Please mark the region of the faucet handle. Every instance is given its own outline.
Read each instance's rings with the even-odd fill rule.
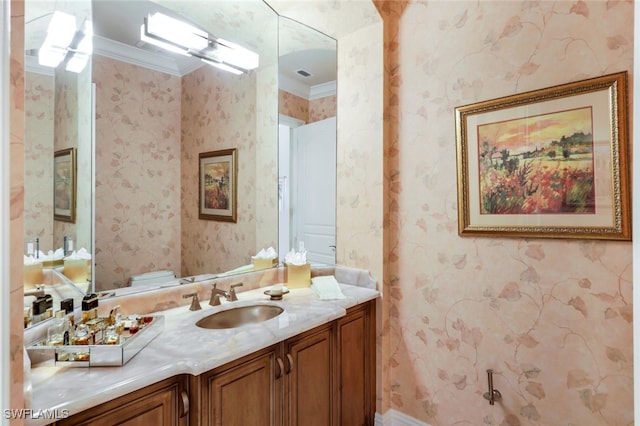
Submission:
[[[243,286],[243,285],[242,281],[241,283],[232,284],[230,287],[229,293],[230,297],[230,301],[238,301],[235,289],[236,287]]]
[[[214,306],[218,306],[221,304],[220,299],[220,294],[224,294],[226,298],[226,293],[222,290],[218,290],[217,287],[217,283],[213,283],[211,294],[209,302],[209,305]]]
[[[198,293],[192,293],[183,295],[184,299],[191,297],[193,298],[189,310],[194,311],[200,310],[201,308],[198,297]]]

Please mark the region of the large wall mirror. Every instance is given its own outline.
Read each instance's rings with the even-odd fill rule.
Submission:
[[[312,262],[335,263],[335,202],[336,40],[291,20],[279,16],[263,1],[87,1],[68,1],[85,12],[74,11],[78,24],[85,16],[93,16],[94,50],[91,63],[77,76],[74,110],[80,113],[73,124],[77,170],[77,197],[75,223],[54,220],[52,195],[54,152],[69,146],[58,146],[57,125],[65,119],[56,108],[57,96],[71,97],[68,81],[64,91],[58,91],[58,69],[49,71],[46,84],[30,78],[46,78],[26,70],[27,131],[26,192],[25,236],[28,242],[38,237],[41,250],[54,250],[63,245],[64,237],[74,241],[74,249],[84,248],[92,254],[95,291],[128,287],[132,276],[166,270],[178,277],[251,271],[251,257],[264,248],[275,247],[281,254],[304,243]],[[237,75],[205,64],[201,60],[171,53],[140,40],[140,28],[145,17],[156,11],[185,20],[214,36],[236,43],[259,54],[259,68]],[[234,149],[237,154],[237,217],[235,222],[200,219],[199,214],[199,154]],[[33,54],[46,31],[52,7],[62,8],[67,2],[26,1],[25,37],[35,34],[26,54]],[[46,114],[48,126],[28,124]],[[91,190],[94,194],[95,212],[91,212]],[[38,103],[46,97],[52,107]],[[92,155],[91,133],[95,135]]]

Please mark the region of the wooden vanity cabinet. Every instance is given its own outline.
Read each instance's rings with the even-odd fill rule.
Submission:
[[[277,344],[191,379],[191,426],[221,425],[226,426],[267,425],[305,426],[350,426],[373,425],[375,405],[375,300],[350,309],[345,317],[303,333]]]
[[[338,398],[336,402],[338,425],[374,425],[376,364],[375,353],[376,349],[375,312],[375,300],[371,302],[359,305],[349,310],[346,316],[337,320],[336,325],[337,354],[335,369],[339,386]]]
[[[374,424],[375,396],[375,300],[349,309],[346,316],[236,360],[198,376],[180,375],[160,382],[59,421],[55,426],[110,426],[114,425],[137,426],[254,426],[357,426]]]
[[[283,406],[284,420],[283,425],[318,426],[336,425],[336,418],[334,397],[338,392],[335,370],[335,344],[334,340],[335,330],[335,324],[328,324],[314,329],[283,342],[283,361],[285,365],[285,373],[282,377],[284,384],[284,402]]]
[[[56,426],[111,426],[115,425],[128,426],[187,426],[189,415],[188,382],[187,376],[176,376],[118,398],[57,422]]]
[[[198,376],[191,376],[191,426],[210,425],[238,426],[253,425],[275,426],[281,424],[280,410],[282,393],[280,376],[283,372],[282,360],[278,361],[279,353],[279,345],[274,345]],[[279,371],[279,375],[273,372]]]

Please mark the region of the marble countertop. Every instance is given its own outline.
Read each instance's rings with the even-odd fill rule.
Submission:
[[[168,378],[182,374],[198,375],[229,362],[328,322],[344,316],[346,309],[379,297],[379,292],[368,288],[340,283],[345,299],[319,300],[311,288],[291,289],[281,301],[272,301],[264,292],[266,287],[238,293],[238,302],[222,302],[221,306],[211,307],[206,300],[201,302],[202,310],[190,311],[188,305],[160,312],[165,318],[164,330],[124,366],[80,368],[60,367],[33,367],[31,371],[32,395],[30,408],[35,412],[42,411],[74,414]],[[235,307],[253,304],[271,304],[283,307],[285,312],[274,318],[260,323],[231,329],[213,330],[200,328],[194,325],[198,320],[215,312]],[[44,425],[54,421],[33,418],[24,423],[30,425]]]

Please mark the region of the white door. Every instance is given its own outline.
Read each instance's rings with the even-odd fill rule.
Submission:
[[[296,128],[297,140],[294,144],[295,168],[294,184],[295,188],[295,200],[292,207],[293,211],[294,248],[298,251],[300,242],[304,243],[308,260],[313,263],[335,264],[335,226],[336,204],[336,117],[327,119]]]

